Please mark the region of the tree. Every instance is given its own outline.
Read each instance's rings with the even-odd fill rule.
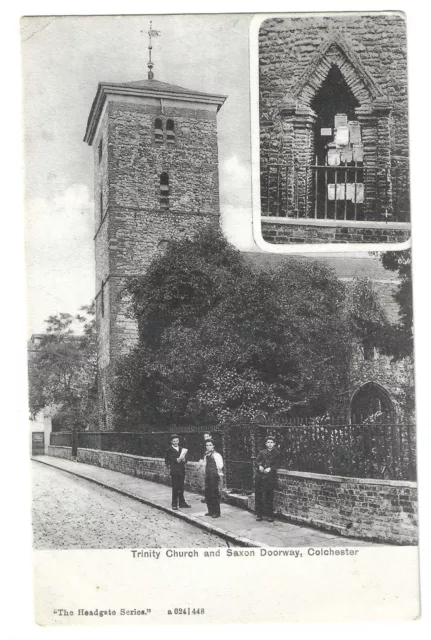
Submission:
[[[216,228],[205,228],[193,238],[172,242],[164,254],[153,261],[146,274],[129,283],[133,312],[138,322],[139,345],[118,363],[113,384],[116,423],[119,430],[142,429],[145,424],[165,428],[172,425],[206,422],[246,421],[273,416],[321,415],[332,408],[346,387],[353,343],[359,330],[351,320],[346,302],[346,288],[331,269],[321,263],[293,257],[271,271],[264,272],[252,269]],[[364,335],[369,327],[360,329]]]
[[[388,334],[385,348],[385,352],[395,360],[399,360],[413,355],[413,301],[412,278],[412,261],[411,250],[402,251],[380,252],[379,257],[385,269],[398,273],[399,279],[399,285],[394,295],[394,297],[399,307],[399,322]]]
[[[47,328],[36,348],[30,353],[29,364],[29,398],[30,412],[33,417],[41,411],[51,414],[61,426],[62,430],[82,430],[88,426],[95,427],[97,423],[97,362],[95,313],[94,304],[82,307],[81,312],[74,316],[65,312],[51,316],[46,320]]]
[[[387,349],[388,336],[393,330],[390,324],[371,281],[366,278],[361,279],[355,279],[348,290],[347,307],[352,333],[365,352],[369,348],[375,348],[383,352]]]

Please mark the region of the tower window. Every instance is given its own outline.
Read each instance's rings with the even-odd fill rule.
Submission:
[[[166,123],[166,130],[167,142],[171,144],[175,144],[175,136],[174,121],[170,119],[168,119]]]
[[[160,175],[160,205],[161,209],[169,209],[169,178],[168,173],[165,172]]]
[[[367,361],[371,361],[375,359],[375,348],[373,344],[370,340],[364,340],[363,342],[363,346],[364,360]]]
[[[101,138],[101,139],[98,146],[98,157],[99,163],[101,162],[103,155],[103,138]]]
[[[163,143],[163,123],[161,119],[160,118],[156,118],[154,126],[155,142],[158,143]]]
[[[101,305],[101,315],[103,319],[105,313],[104,294],[104,283],[102,279],[100,295]]]
[[[105,427],[107,423],[107,412],[108,414],[107,405],[106,396],[104,387],[102,387],[102,422]]]

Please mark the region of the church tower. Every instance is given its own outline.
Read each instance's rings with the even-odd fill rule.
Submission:
[[[113,429],[107,374],[118,357],[128,352],[136,344],[137,330],[135,322],[127,314],[128,301],[124,293],[124,286],[130,276],[143,275],[151,260],[172,240],[192,234],[205,224],[219,224],[219,206],[217,113],[225,101],[226,96],[207,94],[154,80],[151,65],[147,80],[122,83],[100,82],[89,115],[84,141],[94,148],[95,247],[96,269],[96,313],[97,317],[100,429]]]

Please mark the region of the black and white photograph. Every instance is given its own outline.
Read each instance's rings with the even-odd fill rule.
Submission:
[[[405,244],[410,238],[409,161],[406,22],[404,13],[394,11],[367,13],[299,14],[287,16],[276,16],[262,20],[258,33],[258,61],[260,160],[260,194],[256,207],[260,206],[262,239],[267,243],[284,245],[313,244]]]
[[[318,562],[360,561],[361,553],[405,553],[410,597],[394,616],[415,617],[419,606],[417,566],[418,525],[412,281],[410,226],[405,17],[398,12],[263,15],[259,28],[251,28],[259,15],[32,16],[21,20],[25,186],[29,423],[32,476],[32,527],[35,568],[36,619],[42,624],[90,624],[89,613],[74,591],[66,621],[55,599],[62,559],[69,555],[78,565],[81,552],[127,553],[127,562],[156,562],[162,557],[181,564],[236,559],[250,572],[263,570],[256,563],[278,558],[277,580],[282,580],[283,562]],[[373,605],[364,600],[360,615],[389,616],[400,596],[386,593]],[[264,244],[255,241],[255,171],[260,172],[258,195]],[[254,621],[284,618],[277,598],[267,611],[256,611]],[[253,49],[259,50],[259,101],[253,106]],[[304,245],[303,253],[272,252],[272,245]],[[187,608],[204,622],[204,607],[188,598]],[[259,131],[254,130],[251,112],[259,106]],[[142,609],[142,622],[151,622],[151,607]],[[238,614],[228,608],[225,619],[235,621]],[[343,251],[322,247],[345,242]],[[259,145],[259,162],[254,162],[252,148]],[[94,607],[104,611],[100,593]]]

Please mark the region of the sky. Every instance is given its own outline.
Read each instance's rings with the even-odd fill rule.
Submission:
[[[43,332],[45,319],[51,314],[62,312],[74,313],[94,297],[93,196],[93,167],[92,150],[83,140],[88,115],[99,81],[125,82],[147,78],[149,20],[153,19],[153,28],[161,31],[161,36],[153,39],[153,55],[155,79],[201,91],[228,95],[218,118],[221,222],[226,236],[238,249],[255,250],[251,229],[251,180],[248,34],[251,15],[196,16],[72,16],[23,18],[21,22],[21,41],[23,90],[28,334]]]

